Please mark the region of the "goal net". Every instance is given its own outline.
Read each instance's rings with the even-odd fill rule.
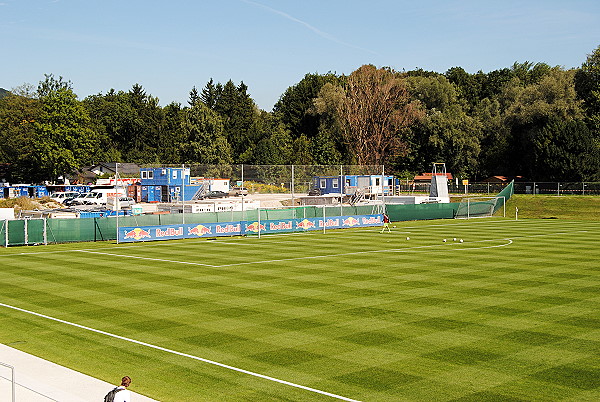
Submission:
[[[456,212],[455,218],[460,219],[464,219],[484,217],[490,217],[502,208],[502,216],[505,216],[505,197],[493,196],[495,197],[477,197],[463,198],[460,203]]]

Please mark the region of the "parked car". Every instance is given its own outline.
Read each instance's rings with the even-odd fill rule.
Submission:
[[[244,196],[248,195],[248,190],[244,187],[234,187],[229,190],[229,195],[232,196]]]
[[[69,200],[71,200],[75,198],[80,195],[80,193],[75,191],[71,192],[55,192],[50,195],[50,198],[60,203],[64,204]]]
[[[205,198],[222,198],[227,197],[230,195],[226,192],[222,191],[209,191],[202,197]]]
[[[103,205],[102,194],[101,194],[97,192],[89,192],[91,193],[87,193],[85,197],[81,200],[81,204],[84,205]]]
[[[129,208],[137,203],[136,202],[132,197],[119,197],[119,207],[122,208]]]
[[[69,206],[80,205],[84,205],[86,197],[87,197],[92,193],[86,192],[82,193],[80,193],[75,197],[71,199],[66,200],[63,204]]]
[[[318,196],[322,195],[320,189],[316,188],[317,189],[312,189],[308,192],[308,196]]]

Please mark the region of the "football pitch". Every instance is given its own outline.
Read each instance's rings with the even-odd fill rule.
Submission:
[[[600,222],[492,219],[397,222],[391,233],[379,234],[380,227],[257,237],[241,237],[127,244],[85,243],[0,249],[0,342],[111,383],[125,374],[133,377],[132,390],[162,401],[244,400],[263,401],[359,400],[363,401],[600,400]]]

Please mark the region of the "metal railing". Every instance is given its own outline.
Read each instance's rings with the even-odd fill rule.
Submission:
[[[11,373],[12,393],[12,402],[15,402],[16,398],[15,387],[15,370],[13,366],[0,362],[0,366],[6,367],[11,369]]]

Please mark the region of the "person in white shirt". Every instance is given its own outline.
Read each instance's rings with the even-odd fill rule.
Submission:
[[[117,388],[121,389],[115,395],[115,397],[114,402],[131,402],[131,392],[127,389],[131,383],[131,378],[128,376],[126,376],[122,378],[121,385]]]

